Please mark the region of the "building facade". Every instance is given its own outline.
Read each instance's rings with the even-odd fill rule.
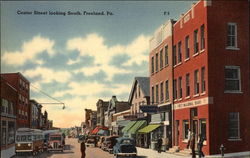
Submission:
[[[30,91],[30,84],[28,80],[20,73],[5,73],[0,76],[4,78],[4,80],[8,81],[9,84],[16,89],[18,94],[17,105],[17,119],[16,126],[17,128],[24,127],[29,127],[30,123],[29,113],[30,109],[29,105]]]
[[[29,112],[30,116],[30,128],[37,129],[39,128],[39,108],[40,104],[35,100],[31,99],[33,100],[30,100],[30,114]]]
[[[227,152],[237,152],[250,150],[248,142],[249,136],[249,127],[247,124],[249,118],[246,113],[249,109],[249,44],[249,26],[246,22],[249,17],[249,6],[247,1],[199,1],[174,24],[173,37],[173,58],[174,76],[173,80],[174,118],[174,145],[179,146],[181,150],[187,147],[188,128],[196,134],[196,142],[199,138],[199,134],[206,138],[203,149],[206,154],[216,154],[220,153],[220,147],[222,143],[227,149]]]
[[[16,121],[17,103],[18,97],[18,93],[16,89],[9,83],[4,79],[3,79],[1,75],[1,123],[0,121],[1,127],[1,153],[1,157],[10,157],[14,155],[15,155],[15,141]]]
[[[109,103],[108,101],[104,101],[101,99],[100,98],[96,104],[97,108],[97,125],[100,126],[104,126],[105,122],[105,118],[104,115],[105,111],[107,111]]]

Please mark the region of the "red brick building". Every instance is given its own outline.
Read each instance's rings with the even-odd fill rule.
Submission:
[[[199,1],[174,24],[173,35],[173,56],[174,76],[173,81],[174,117],[174,140],[173,145],[178,146],[182,150],[186,148],[187,144],[188,129],[190,128],[196,135],[196,140],[198,140],[198,135],[201,134],[206,138],[203,149],[205,154],[216,154],[220,153],[220,147],[222,143],[226,148],[226,153],[249,151],[249,135],[250,130],[249,126],[250,118],[248,116],[250,110],[249,103],[249,29],[249,1]]]
[[[5,74],[1,74],[1,75],[10,85],[16,89],[18,94],[17,105],[17,119],[16,126],[17,128],[24,127],[28,127],[30,126],[29,113],[30,109],[29,105],[30,93],[30,84],[28,80],[20,73],[3,73]]]
[[[0,120],[1,128],[1,153],[1,157],[10,157],[14,155],[15,155],[15,140],[16,122],[16,116],[17,100],[18,96],[17,94],[17,90],[13,87],[5,80],[4,80],[1,75],[1,122]]]

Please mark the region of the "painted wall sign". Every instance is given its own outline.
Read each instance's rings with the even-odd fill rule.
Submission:
[[[174,109],[178,109],[187,108],[193,107],[200,106],[208,104],[213,104],[213,97],[207,97],[205,98],[199,99],[191,101],[180,103],[174,104]]]

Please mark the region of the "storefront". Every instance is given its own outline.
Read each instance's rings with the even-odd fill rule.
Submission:
[[[147,121],[145,120],[139,120],[141,121],[136,121],[136,122],[128,131],[129,137],[134,138],[136,142],[136,145],[139,146],[140,146],[140,138],[138,136],[138,131],[143,128],[147,125]]]

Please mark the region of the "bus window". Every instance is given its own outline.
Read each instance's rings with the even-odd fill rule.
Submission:
[[[26,136],[21,136],[21,141],[26,141]]]
[[[30,136],[28,136],[28,141],[32,141],[32,137]]]

